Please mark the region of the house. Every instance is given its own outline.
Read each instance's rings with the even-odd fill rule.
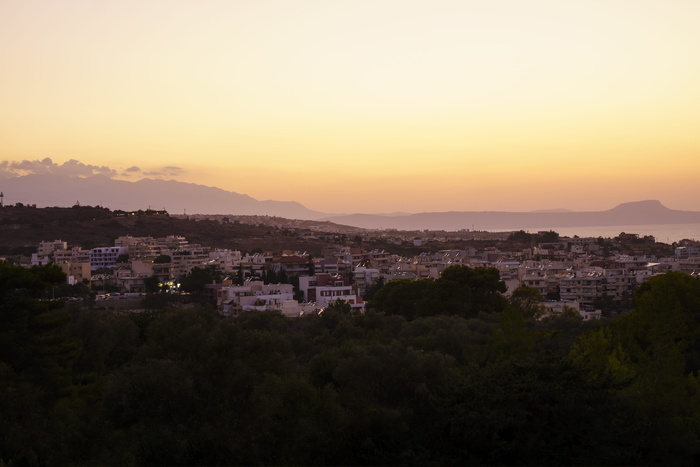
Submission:
[[[272,261],[272,268],[276,273],[283,272],[289,277],[301,276],[310,274],[311,264],[307,253],[285,255],[274,257]]]
[[[359,295],[364,296],[366,292],[367,288],[377,281],[381,276],[379,269],[369,268],[364,266],[358,265],[353,272],[353,279],[354,283],[357,287]]]
[[[131,265],[131,269],[134,274],[138,276],[149,277],[153,276],[157,277],[159,282],[163,283],[171,281],[174,279],[172,263],[170,262],[158,263],[154,262],[156,256],[144,257],[134,259],[130,261]]]
[[[342,301],[349,304],[353,311],[364,312],[364,303],[355,285],[350,285],[348,280],[342,276],[323,273],[312,276],[304,276],[299,278],[299,289],[303,296],[304,302],[315,302],[319,308],[325,308],[338,301]]]
[[[602,310],[590,310],[582,309],[578,301],[546,301],[541,304],[548,310],[548,316],[559,315],[568,309],[572,310],[578,313],[584,321],[595,319],[600,319],[602,315]]]
[[[67,283],[73,285],[85,281],[90,281],[91,277],[91,266],[89,262],[72,262],[64,261],[57,264],[66,275],[67,277]]]
[[[215,292],[215,297],[218,309],[224,316],[236,315],[241,312],[255,310],[259,311],[272,310],[281,310],[286,309],[288,314],[295,314],[289,301],[294,301],[294,290],[292,284],[265,284],[261,281],[248,280],[244,285],[217,285],[213,288]]]

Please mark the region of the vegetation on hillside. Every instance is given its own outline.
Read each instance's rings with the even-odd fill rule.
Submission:
[[[266,216],[183,215],[171,216],[167,212],[149,210],[132,212],[114,211],[97,206],[75,206],[71,208],[40,208],[14,205],[0,208],[0,255],[30,255],[40,242],[59,239],[86,249],[102,246],[112,246],[116,238],[123,235],[161,237],[172,235],[185,236],[190,243],[208,247],[237,249],[243,251],[305,251],[316,257],[321,256],[325,248],[335,246],[360,246],[367,250],[385,250],[398,255],[408,256],[448,249],[491,248],[516,252],[535,247],[540,243],[556,242],[560,235],[552,231],[532,234],[521,231],[509,233],[503,232],[457,232],[435,231],[398,232],[394,231],[376,232],[324,222],[291,220]],[[598,240],[604,253],[614,251],[635,255],[673,256],[673,245],[657,242],[651,237],[642,237],[622,233],[616,238]],[[412,240],[415,236],[431,240],[440,239],[439,243],[425,242],[417,245]],[[691,241],[682,241],[681,244],[698,244]]]
[[[84,248],[113,245],[116,238],[123,235],[161,237],[177,235],[186,237],[190,243],[221,248],[239,249],[245,251],[260,247],[270,251],[287,249],[307,251],[320,255],[322,249],[330,242],[313,239],[307,239],[291,235],[285,229],[268,225],[255,225],[236,222],[223,222],[206,219],[193,220],[171,216],[162,211],[142,211],[128,213],[90,206],[76,206],[72,208],[40,208],[7,206],[0,209],[0,254],[20,254],[19,248],[31,249],[41,242],[59,239]],[[46,238],[49,230],[52,238]]]

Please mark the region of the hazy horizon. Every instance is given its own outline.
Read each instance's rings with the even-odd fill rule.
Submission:
[[[389,217],[427,213],[472,212],[534,213],[545,214],[597,212],[604,212],[622,205],[634,205],[644,203],[657,206],[656,202],[671,210],[682,210],[661,200],[654,199],[644,200],[629,200],[603,207],[602,209],[574,210],[564,207],[542,209],[538,207],[524,210],[462,209],[458,210],[406,211],[378,212],[357,210],[348,212],[314,210],[295,199],[281,200],[263,200],[252,198],[248,194],[231,191],[218,187],[192,182],[185,182],[155,174],[134,180],[124,180],[117,170],[104,166],[99,167],[87,165],[75,160],[59,165],[47,159],[41,161],[0,161],[0,189],[3,193],[5,206],[19,202],[23,204],[36,204],[40,207],[72,207],[76,202],[85,205],[98,205],[113,209],[149,209],[154,200],[142,198],[144,205],[137,207],[121,205],[119,201],[107,193],[100,196],[94,189],[97,185],[91,184],[78,191],[80,198],[75,200],[72,193],[65,193],[65,185],[53,191],[53,186],[47,186],[52,177],[61,177],[52,180],[55,182],[61,179],[70,180],[79,179],[88,180],[101,176],[120,182],[133,183],[144,180],[184,183],[188,186],[194,186],[206,189],[198,198],[193,198],[191,192],[178,190],[181,185],[170,186],[169,193],[179,192],[181,196],[187,194],[194,205],[206,206],[211,200],[208,189],[221,190],[232,195],[241,195],[255,202],[270,202],[297,203],[305,208],[331,217],[356,214],[363,214]],[[27,175],[48,176],[49,180],[42,178],[30,185],[23,185],[20,194],[7,187],[9,181],[27,176]],[[188,212],[192,214],[214,214],[211,212],[196,212],[190,208]],[[231,207],[235,212],[236,206],[235,198]],[[218,214],[230,214],[233,212],[222,212]],[[170,206],[169,211],[176,214]],[[692,209],[687,211],[700,212]],[[154,205],[153,209],[160,209]]]
[[[331,213],[367,213],[468,211],[605,210],[625,202],[655,199],[672,209],[699,211],[700,127],[700,2],[604,1],[577,2],[537,1],[401,0],[334,2],[311,0],[206,1],[168,0],[103,2],[85,0],[0,2],[0,124],[3,128],[0,179],[31,173],[57,172],[81,176],[100,173],[116,179],[160,178],[217,187],[261,200],[296,201],[313,210]]]

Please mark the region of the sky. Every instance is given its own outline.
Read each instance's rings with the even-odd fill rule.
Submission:
[[[522,211],[541,209],[605,210],[623,202],[656,199],[673,209],[700,210],[700,1],[590,0],[452,0],[137,0],[0,0],[0,177],[16,176],[51,167],[82,176],[100,172],[119,179],[169,178],[247,194],[259,200],[293,200],[323,212]]]

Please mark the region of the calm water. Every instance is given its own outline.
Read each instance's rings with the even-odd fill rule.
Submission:
[[[657,225],[631,225],[609,226],[571,227],[550,228],[552,227],[524,229],[528,232],[533,233],[540,231],[554,230],[562,236],[572,237],[577,234],[580,237],[599,237],[610,238],[615,237],[622,232],[638,234],[641,236],[652,235],[659,242],[670,243],[685,239],[700,240],[700,224],[661,224]]]

